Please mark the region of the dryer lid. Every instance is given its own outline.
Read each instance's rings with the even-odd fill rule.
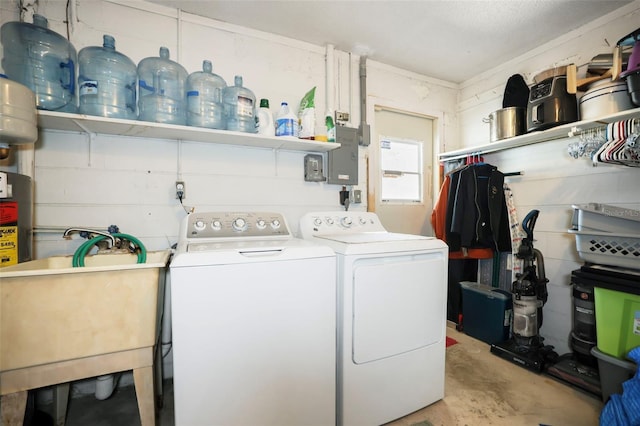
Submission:
[[[315,238],[322,239],[350,244],[363,244],[383,242],[414,241],[419,240],[426,240],[433,239],[433,237],[429,237],[418,235],[384,232],[362,232],[364,233],[344,234],[316,235]]]

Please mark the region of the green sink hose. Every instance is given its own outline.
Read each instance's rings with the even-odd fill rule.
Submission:
[[[95,244],[107,238],[103,235],[99,235],[89,239],[82,244],[74,253],[72,263],[73,267],[84,267],[85,265],[84,259]],[[131,235],[119,233],[113,233],[112,236],[118,238],[125,239],[132,242],[138,249],[138,253],[137,264],[146,263],[147,252],[145,247],[141,241]]]

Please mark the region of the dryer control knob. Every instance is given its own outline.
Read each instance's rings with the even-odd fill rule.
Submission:
[[[341,225],[345,227],[351,227],[352,223],[352,218],[347,216],[348,217],[345,217],[341,218]]]
[[[264,229],[266,228],[266,224],[265,220],[261,219],[259,219],[256,223],[258,229]]]
[[[245,219],[243,218],[237,218],[233,221],[232,225],[233,229],[237,231],[243,231],[247,228],[247,224]]]
[[[366,220],[364,218],[360,217],[359,221],[361,225],[365,225],[366,224]]]
[[[193,227],[194,225],[195,230],[200,231],[204,230],[206,228],[206,224],[204,220],[203,220],[200,219],[195,221]]]
[[[273,219],[271,223],[271,227],[274,229],[276,229],[280,228],[281,224],[279,220],[277,219]]]
[[[327,216],[326,221],[329,225],[333,225],[334,224],[334,220],[330,217],[328,217]]]
[[[322,224],[322,220],[319,218],[315,218],[314,221],[314,225],[319,226],[323,225]]]
[[[216,231],[220,230],[222,227],[222,225],[220,221],[218,220],[213,220],[211,224],[212,229]]]

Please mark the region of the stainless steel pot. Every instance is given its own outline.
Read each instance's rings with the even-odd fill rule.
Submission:
[[[520,107],[508,107],[492,112],[488,118],[483,119],[483,121],[490,124],[490,142],[494,142],[500,140],[509,138],[526,133],[526,108]]]

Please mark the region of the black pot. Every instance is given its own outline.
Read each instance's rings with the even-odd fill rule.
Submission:
[[[632,102],[635,106],[640,106],[640,69],[630,74],[626,75],[627,88],[631,98]]]

